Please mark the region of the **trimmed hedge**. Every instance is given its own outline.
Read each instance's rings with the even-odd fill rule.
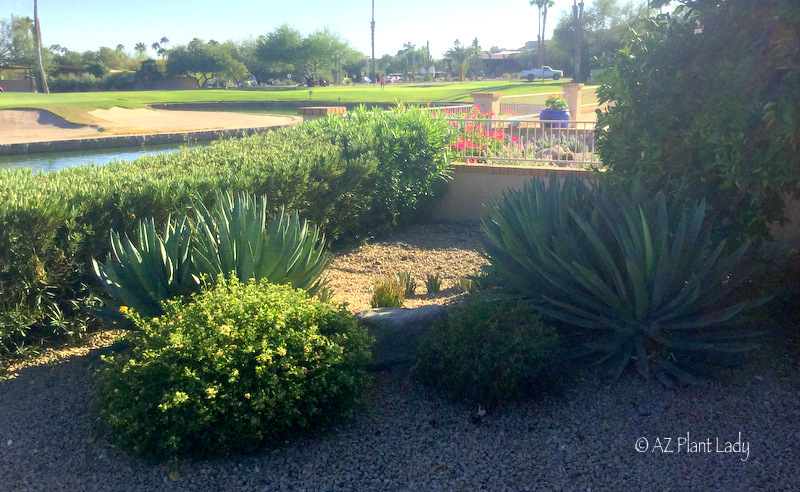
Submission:
[[[404,221],[413,220],[437,192],[450,171],[446,152],[452,126],[422,109],[400,107],[390,111],[369,112],[361,107],[347,119],[335,117],[260,135],[217,142],[208,147],[144,157],[132,162],[119,161],[102,166],[80,166],[49,173],[34,173],[29,170],[0,170],[0,353],[56,335],[79,335],[97,321],[82,311],[81,306],[99,302],[92,292],[97,284],[90,267],[91,258],[104,258],[109,250],[109,230],[131,231],[140,218],[154,217],[161,224],[170,214],[185,213],[195,192],[210,206],[216,189],[268,196],[271,213],[282,206],[319,225],[331,240],[352,240],[380,233]]]

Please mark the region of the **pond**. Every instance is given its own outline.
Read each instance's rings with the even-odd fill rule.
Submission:
[[[134,160],[142,156],[160,153],[169,153],[177,151],[183,148],[201,147],[209,144],[209,141],[191,144],[172,144],[130,147],[131,148],[120,148],[44,153],[8,156],[0,156],[0,169],[30,168],[35,171],[53,171],[69,167],[93,163],[99,165],[106,164],[114,160]]]

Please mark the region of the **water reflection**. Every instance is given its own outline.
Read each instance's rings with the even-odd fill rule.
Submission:
[[[30,168],[35,171],[53,171],[69,167],[93,163],[97,165],[106,164],[116,159],[130,161],[146,155],[175,152],[183,148],[201,147],[210,144],[207,142],[200,143],[176,145],[177,144],[155,145],[144,147],[119,148],[109,149],[72,151],[11,156],[0,156],[0,169]]]

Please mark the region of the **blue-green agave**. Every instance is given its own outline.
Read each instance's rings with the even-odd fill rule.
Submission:
[[[110,232],[112,253],[108,255],[105,265],[92,259],[94,270],[106,291],[123,306],[133,309],[144,316],[152,317],[163,314],[161,301],[178,296],[185,295],[199,290],[200,282],[192,267],[191,258],[191,227],[186,217],[174,222],[168,218],[161,235],[157,232],[154,219],[139,221],[137,247],[126,234],[122,238],[116,231]],[[107,310],[105,313],[96,313],[112,319],[119,319],[118,314]]]
[[[120,304],[146,317],[163,315],[162,301],[200,291],[201,279],[213,285],[220,275],[233,275],[243,282],[266,279],[271,283],[286,284],[305,290],[312,296],[318,293],[329,296],[324,290],[325,282],[322,276],[330,261],[324,237],[317,227],[299,219],[299,215],[285,213],[283,209],[267,224],[266,198],[241,194],[234,200],[230,193],[217,192],[215,206],[209,211],[199,199],[195,199],[193,216],[167,221],[162,234],[157,233],[153,218],[140,221],[138,228],[138,247],[125,235],[111,231],[111,253],[104,264],[92,259],[94,270],[108,294]],[[118,321],[124,320],[117,309],[91,310],[96,315]]]
[[[725,240],[715,245],[703,224],[706,208],[704,201],[670,211],[663,193],[648,197],[634,190],[628,197],[603,184],[588,185],[572,176],[561,185],[554,175],[548,183],[541,179],[530,182],[521,190],[508,190],[501,203],[492,203],[482,224],[486,235],[484,246],[490,262],[489,272],[494,283],[509,293],[530,299],[543,314],[584,330],[584,351],[598,354],[614,379],[634,360],[641,375],[653,373],[667,385],[676,379],[688,383],[698,383],[724,354],[754,349],[754,331],[733,329],[726,322],[744,310],[762,303],[764,299],[725,304],[724,300],[748,275],[736,267],[750,243],[726,255]]]
[[[194,259],[198,272],[207,275],[212,279],[232,273],[242,282],[265,279],[274,284],[289,284],[293,287],[306,290],[312,296],[316,295],[326,283],[322,276],[330,261],[325,239],[317,227],[299,218],[297,213],[286,213],[282,207],[271,221],[267,222],[267,200],[265,196],[258,198],[241,193],[234,199],[230,193],[218,192],[212,210],[207,209],[199,199],[195,201],[197,233],[194,243]]]

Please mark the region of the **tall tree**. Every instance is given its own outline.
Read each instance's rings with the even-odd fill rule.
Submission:
[[[163,49],[166,50],[167,50],[168,46],[168,43],[171,41],[165,36],[160,39],[160,43],[163,45]]]
[[[195,37],[187,46],[179,46],[170,50],[166,65],[167,74],[171,76],[184,75],[195,79],[199,88],[204,86],[209,79],[217,77],[225,77],[240,80],[248,76],[246,67],[240,62],[234,60],[224,45],[211,45]]]
[[[574,71],[569,67],[574,67],[576,43],[580,43],[581,78],[585,80],[592,68],[600,68],[600,61],[603,57],[612,56],[625,46],[625,40],[630,28],[639,33],[646,31],[646,5],[639,3],[624,3],[619,0],[597,0],[583,12],[583,28],[579,34],[576,26],[575,13],[565,10],[558,19],[552,38],[551,46],[548,50],[549,62],[553,67],[569,69],[569,75],[574,76]]]
[[[476,81],[478,80],[479,74],[483,69],[483,65],[481,57],[481,49],[477,36],[472,42],[471,49],[470,64]]]
[[[264,37],[259,39],[256,49],[256,57],[262,64],[265,73],[273,77],[281,79],[286,78],[287,73],[296,76],[305,76],[297,64],[300,60],[303,37],[301,33],[287,24],[282,24]]]
[[[529,3],[532,6],[536,6],[538,11],[538,27],[537,40],[538,66],[541,67],[545,62],[546,57],[545,52],[546,48],[545,45],[546,23],[547,11],[549,7],[553,7],[555,4],[554,0],[530,0]]]
[[[146,54],[147,50],[145,43],[141,42],[139,42],[135,44],[134,50],[137,56],[137,58],[144,58]]]
[[[38,16],[38,0],[34,0],[34,32],[36,48],[36,55],[38,68],[41,80],[41,87],[44,92],[49,94],[49,89],[44,68],[42,61],[41,42],[41,34]]]
[[[35,42],[33,34],[34,30],[34,23],[32,19],[28,17],[19,17],[11,16],[11,19],[0,19],[0,64],[8,66],[18,66],[33,67],[35,63]]]
[[[463,46],[458,39],[456,39],[453,47],[448,50],[444,55],[451,60],[451,67],[459,70],[459,77],[462,82],[464,79],[464,73],[466,68],[473,53],[473,46]]]

